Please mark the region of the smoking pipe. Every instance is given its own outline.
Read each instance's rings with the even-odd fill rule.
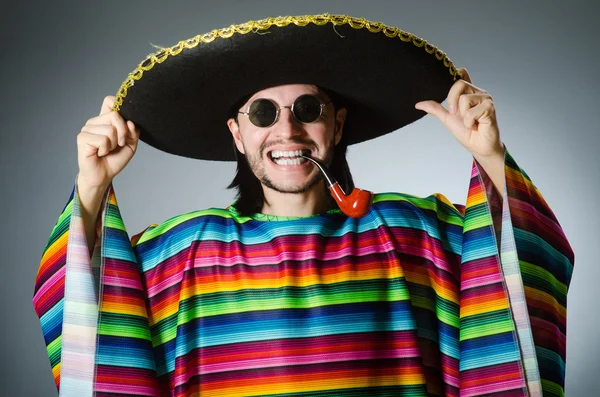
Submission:
[[[356,188],[347,196],[340,185],[321,162],[308,156],[302,155],[300,156],[311,161],[319,168],[327,183],[329,191],[337,203],[342,212],[348,216],[354,218],[359,218],[365,216],[369,211],[372,204],[373,193],[367,190]]]

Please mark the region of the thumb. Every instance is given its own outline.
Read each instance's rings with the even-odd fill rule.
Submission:
[[[416,103],[415,106],[416,109],[424,111],[429,114],[433,115],[439,119],[440,121],[444,122],[445,118],[449,115],[449,113],[446,108],[445,108],[439,103],[430,99],[429,101],[424,101]]]

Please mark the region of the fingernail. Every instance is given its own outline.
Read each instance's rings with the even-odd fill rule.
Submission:
[[[449,109],[450,114],[453,114],[451,115],[455,114],[455,108],[452,104],[451,106],[450,104]]]
[[[121,138],[120,142],[119,140],[119,144],[122,148],[125,144],[125,139],[123,138]]]

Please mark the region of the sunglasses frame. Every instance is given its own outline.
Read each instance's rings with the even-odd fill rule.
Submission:
[[[289,108],[295,120],[304,124],[308,124],[313,123],[319,120],[322,115],[324,107],[332,103],[332,99],[327,102],[324,102],[317,96],[313,94],[302,94],[295,99],[292,105],[285,106],[281,106],[273,100],[268,98],[258,98],[252,101],[248,106],[246,112],[238,111],[238,114],[242,114],[248,116],[251,123],[257,127],[262,128],[267,128],[272,126],[278,122],[279,118],[281,109]],[[264,126],[256,125],[250,118],[250,109],[253,104],[260,100],[265,100],[271,102],[274,106],[276,110],[275,118],[271,124]],[[315,98],[319,101],[320,105],[320,109],[319,114],[313,121],[309,122],[304,122],[298,119],[294,111],[294,106],[298,100],[305,96],[310,96]]]

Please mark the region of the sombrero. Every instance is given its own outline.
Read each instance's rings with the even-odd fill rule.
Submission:
[[[219,29],[184,40],[169,48],[163,48],[147,57],[124,81],[117,93],[114,108],[127,120],[132,120],[140,129],[140,140],[160,150],[189,158],[226,161],[235,160],[232,138],[226,124],[234,104],[244,97],[269,87],[292,83],[314,84],[341,97],[348,111],[343,137],[347,145],[358,143],[392,132],[423,117],[427,113],[413,108],[416,102],[424,100],[444,101],[453,82],[461,76],[446,54],[423,39],[394,27],[344,15],[315,15],[268,18]]]

